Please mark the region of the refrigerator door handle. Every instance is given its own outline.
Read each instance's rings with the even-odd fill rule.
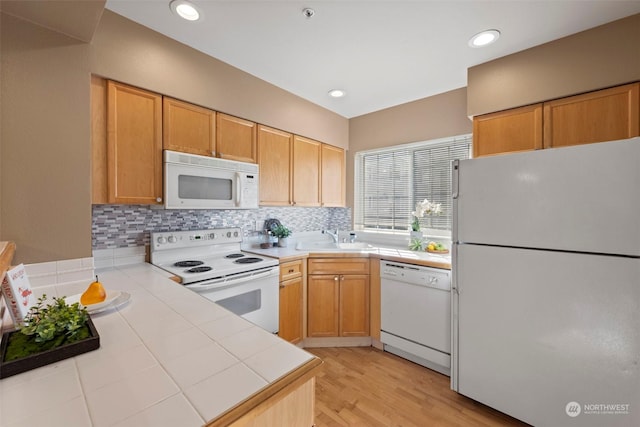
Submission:
[[[459,160],[457,159],[452,161],[452,196],[453,200],[458,198],[458,188]]]

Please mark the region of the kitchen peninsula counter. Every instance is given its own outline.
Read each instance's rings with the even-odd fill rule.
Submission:
[[[207,426],[230,425],[244,416],[255,421],[262,416],[273,419],[292,419],[302,411],[312,425],[315,376],[322,362],[318,358],[239,317],[214,303],[170,280],[167,273],[149,264],[136,264],[97,272],[107,292],[123,291],[130,295],[129,301],[115,309],[91,316],[100,336],[100,349],[34,370],[0,380],[0,427],[44,425],[51,426]],[[53,296],[67,296],[83,292],[88,283],[71,285],[55,285],[37,288],[38,293]],[[272,425],[262,421],[260,425]]]

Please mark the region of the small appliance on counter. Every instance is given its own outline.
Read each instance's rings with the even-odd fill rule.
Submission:
[[[277,240],[273,234],[274,230],[281,226],[281,222],[277,219],[266,219],[264,225],[265,241],[259,246],[263,249],[267,249],[274,246],[277,246]]]

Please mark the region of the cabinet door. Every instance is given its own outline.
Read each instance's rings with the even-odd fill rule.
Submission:
[[[163,148],[176,151],[208,156],[215,156],[215,112],[211,110],[170,98],[164,96],[163,101]]]
[[[347,337],[352,337],[369,336],[369,275],[341,275],[340,280],[339,316],[340,336]]]
[[[292,179],[291,175],[292,165],[292,134],[260,125],[258,127],[258,162],[260,170],[260,204],[274,206],[288,206],[292,204],[291,192],[292,190]]]
[[[345,177],[344,150],[327,144],[322,144],[321,157],[321,205],[328,207],[343,207],[345,204]]]
[[[278,336],[290,342],[295,343],[302,341],[303,309],[302,305],[303,301],[303,282],[302,277],[284,281],[280,283],[279,312],[279,329]]]
[[[91,136],[92,158],[92,173],[91,177],[92,191],[92,204],[104,204],[108,203],[108,183],[107,148],[107,81],[100,77],[91,75]]]
[[[217,156],[224,159],[234,160],[253,163],[257,163],[257,127],[256,123],[246,120],[224,114],[218,112],[217,117],[216,141],[217,149]]]
[[[640,83],[621,86],[556,100],[544,103],[544,146],[547,148],[599,142],[624,139],[640,135],[639,93]]]
[[[339,334],[339,275],[310,275],[308,278],[308,337],[337,337]]]
[[[543,148],[542,139],[543,134],[542,115],[542,103],[474,117],[473,122],[473,157],[511,152],[535,150]]]
[[[118,83],[110,81],[107,84],[107,149],[108,195],[109,203],[135,204],[157,204],[162,202],[162,99],[160,95]]]
[[[294,136],[293,149],[293,204],[297,206],[320,206],[320,167],[321,145],[322,143],[298,136]]]

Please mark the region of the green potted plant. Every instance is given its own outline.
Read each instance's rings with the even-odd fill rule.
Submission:
[[[53,303],[43,306],[47,295],[43,295],[38,301],[36,305],[32,306],[17,330],[4,333],[0,345],[0,378],[7,377],[87,352],[100,347],[99,336],[92,322],[86,309],[78,303],[70,305],[66,304],[64,297],[54,298]]]
[[[288,238],[292,233],[290,229],[283,225],[279,225],[273,229],[273,235],[278,238],[278,246],[281,247],[286,247],[287,245]]]

